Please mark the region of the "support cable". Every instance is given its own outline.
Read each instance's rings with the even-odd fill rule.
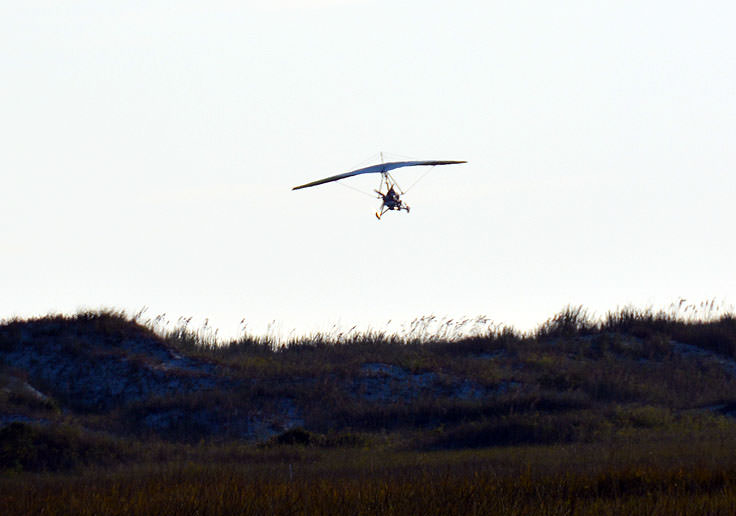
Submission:
[[[434,168],[434,166],[430,166],[427,171],[423,174],[415,181],[411,185],[404,193],[408,192],[410,190],[418,183],[428,175]]]
[[[335,181],[335,183],[340,185],[346,188],[350,189],[367,196],[372,197],[370,198],[375,198],[375,195],[369,193],[365,191],[360,189],[341,182],[339,181]]]

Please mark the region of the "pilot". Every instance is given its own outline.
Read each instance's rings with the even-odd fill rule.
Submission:
[[[384,196],[384,202],[388,208],[392,210],[399,209],[401,202],[398,195],[392,185]]]

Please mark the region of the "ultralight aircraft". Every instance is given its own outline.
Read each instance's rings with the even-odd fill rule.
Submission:
[[[407,192],[402,190],[389,171],[400,168],[414,166],[426,166],[433,167],[439,165],[461,164],[467,161],[441,160],[431,160],[429,161],[400,161],[377,164],[321,179],[292,188],[292,190],[296,190],[315,186],[362,174],[375,173],[381,173],[380,187],[375,191],[382,203],[380,209],[376,212],[376,216],[379,220],[388,211],[398,211],[405,210],[408,214],[410,207],[401,200],[400,196]]]

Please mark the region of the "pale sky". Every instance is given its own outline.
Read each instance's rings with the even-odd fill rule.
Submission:
[[[568,304],[582,304],[598,314],[629,304],[661,307],[680,298],[736,303],[736,204],[736,6],[733,2],[633,1],[565,2],[280,0],[237,1],[0,1],[0,318],[106,307],[204,319],[231,335],[243,317],[259,333],[273,320],[283,332],[403,322],[427,314],[452,317],[479,315],[523,329],[535,326]],[[404,197],[412,213],[389,213],[379,223],[373,215],[379,202],[336,183],[293,192],[290,187],[356,168],[383,151],[393,158],[467,160],[469,164],[435,168]],[[378,186],[377,176],[359,176],[343,182],[367,192]],[[393,175],[404,187],[425,171],[405,169]]]

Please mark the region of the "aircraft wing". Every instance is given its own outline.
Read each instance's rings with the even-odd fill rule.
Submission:
[[[383,163],[351,171],[322,179],[292,188],[292,190],[296,190],[319,185],[335,181],[360,174],[373,173],[383,173],[398,168],[410,166],[430,166],[467,163],[464,161],[451,161],[445,160],[443,161],[406,161]]]

